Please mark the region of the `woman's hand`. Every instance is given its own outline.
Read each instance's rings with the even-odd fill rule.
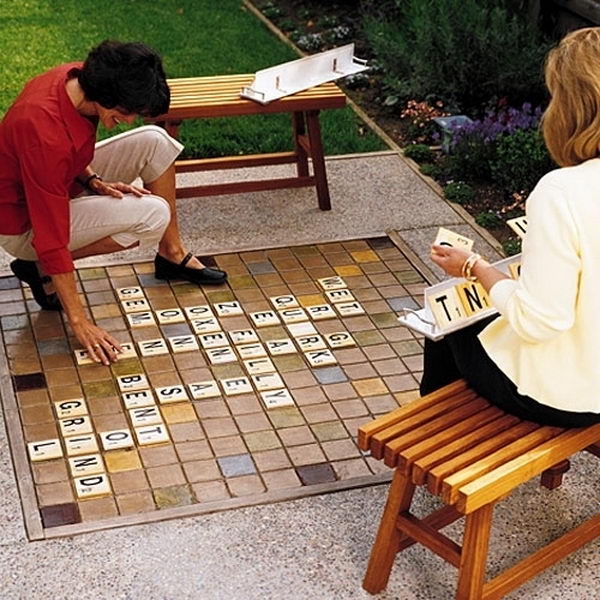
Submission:
[[[118,341],[107,332],[95,325],[85,317],[75,323],[71,322],[71,326],[76,337],[83,347],[88,351],[90,358],[96,362],[109,366],[111,362],[116,362],[118,358],[118,353],[123,351]]]
[[[455,277],[462,277],[461,270],[466,260],[472,253],[469,251],[445,245],[432,245],[431,250],[431,260],[449,275]]]
[[[144,188],[135,186],[121,182],[105,182],[98,178],[94,178],[89,182],[88,186],[93,193],[99,195],[106,195],[118,198],[122,198],[124,194],[129,193],[139,197],[151,193],[150,191]]]

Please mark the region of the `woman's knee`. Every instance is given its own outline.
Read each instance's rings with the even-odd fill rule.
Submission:
[[[141,211],[138,228],[141,231],[163,233],[169,223],[171,218],[171,210],[167,201],[163,197],[151,194],[145,195],[139,199],[144,208]]]

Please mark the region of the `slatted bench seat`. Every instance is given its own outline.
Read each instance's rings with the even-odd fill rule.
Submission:
[[[568,469],[568,458],[585,448],[600,457],[600,424],[585,428],[571,429],[543,426],[514,417],[491,405],[460,380],[359,428],[359,447],[396,469],[363,584],[364,589],[375,595],[386,587],[396,553],[418,541],[458,568],[458,584],[456,598],[460,600],[496,600],[538,573],[600,535],[600,513],[486,583],[485,572],[494,505],[522,483],[542,473],[542,484],[552,489],[561,483],[562,474]],[[417,485],[424,485],[444,502],[444,506],[423,519],[417,519],[409,509]],[[465,515],[465,529],[462,547],[442,534],[439,530]]]
[[[254,76],[250,74],[241,74],[215,77],[200,77],[168,79],[171,96],[170,111],[153,120],[177,139],[182,120],[235,116],[281,113],[290,113],[294,146],[294,151],[277,153],[205,159],[180,160],[176,162],[177,173],[295,163],[297,176],[291,177],[245,181],[177,188],[177,196],[181,198],[310,186],[316,187],[320,210],[329,210],[331,206],[324,158],[319,119],[320,110],[342,108],[346,105],[346,97],[340,88],[333,83],[327,83],[264,105],[239,97],[240,90],[251,83]],[[313,175],[309,173],[309,157],[312,161]]]

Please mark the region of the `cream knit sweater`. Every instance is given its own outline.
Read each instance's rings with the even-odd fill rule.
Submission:
[[[503,280],[495,284],[490,291],[491,300],[502,315],[480,333],[479,338],[489,356],[516,385],[520,393],[531,397],[544,405],[567,411],[600,413],[600,159],[593,159],[576,166],[555,170],[543,177],[527,200],[527,233],[523,242],[521,274],[519,281]]]

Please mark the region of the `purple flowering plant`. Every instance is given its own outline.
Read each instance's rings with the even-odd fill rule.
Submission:
[[[470,123],[451,126],[452,135],[450,145],[452,171],[454,176],[462,179],[473,180],[489,180],[491,176],[491,171],[497,155],[497,143],[502,136],[508,136],[518,131],[528,131],[536,128],[539,124],[542,113],[541,107],[534,107],[529,103],[525,103],[519,108],[501,106],[497,109],[487,111],[482,119],[475,120]]]

